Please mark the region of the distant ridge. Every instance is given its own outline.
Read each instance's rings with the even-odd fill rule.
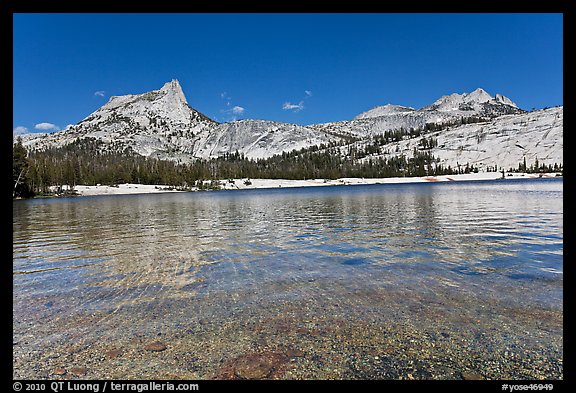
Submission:
[[[304,126],[268,120],[240,120],[220,124],[189,106],[178,80],[172,79],[159,89],[144,93],[110,97],[109,101],[77,124],[51,134],[28,134],[20,135],[26,148],[41,150],[50,147],[61,147],[83,138],[92,138],[101,142],[102,150],[136,153],[143,156],[180,162],[189,162],[199,159],[207,159],[238,153],[248,158],[265,158],[291,151],[314,146],[320,147],[330,145],[362,147],[373,143],[373,138],[388,131],[418,129],[435,132],[429,136],[443,142],[432,148],[431,152],[442,160],[443,165],[459,165],[463,162],[474,162],[483,166],[514,164],[526,157],[545,163],[563,162],[563,107],[531,112],[523,111],[510,99],[500,94],[493,96],[480,88],[468,93],[445,95],[421,109],[391,104],[375,107],[349,120]],[[390,142],[389,147],[380,149],[386,153],[373,154],[372,158],[402,154],[409,157],[414,154],[414,145],[417,141],[404,139]],[[340,150],[344,155],[351,151],[349,147]]]

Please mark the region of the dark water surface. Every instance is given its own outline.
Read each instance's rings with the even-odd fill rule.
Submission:
[[[533,179],[432,184],[355,186],[147,195],[107,196],[19,201],[13,202],[13,378],[219,379],[238,378],[315,379],[478,379],[561,379],[563,371],[563,181],[559,179]]]

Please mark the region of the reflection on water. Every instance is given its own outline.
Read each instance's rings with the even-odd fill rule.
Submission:
[[[88,370],[81,378],[221,378],[242,377],[235,368],[248,352],[276,361],[267,378],[457,378],[475,373],[485,378],[562,378],[563,181],[538,179],[445,184],[385,185],[150,195],[111,196],[22,201],[13,202],[14,378],[54,378],[53,370],[79,364]],[[169,343],[167,350],[157,354],[141,350],[147,341],[160,337]],[[123,355],[97,362],[112,349]],[[290,358],[296,346],[301,353]]]

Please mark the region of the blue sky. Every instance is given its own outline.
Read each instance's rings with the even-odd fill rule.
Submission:
[[[447,94],[470,92],[479,86],[491,94],[504,94],[525,110],[563,105],[563,14],[350,14],[344,13],[310,14],[54,14],[13,14],[13,129],[19,132],[52,131],[77,123],[108,101],[111,95],[136,94],[158,89],[167,81],[178,78],[190,106],[220,122],[243,118],[282,121],[304,125],[349,119],[375,106],[389,103],[420,108]]]

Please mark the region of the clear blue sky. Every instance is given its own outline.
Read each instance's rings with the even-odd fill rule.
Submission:
[[[375,106],[389,103],[420,108],[447,94],[470,92],[480,86],[491,94],[502,93],[527,110],[563,104],[563,14],[210,14],[88,14],[14,14],[13,41],[13,128],[19,130],[38,131],[62,128],[77,123],[108,101],[111,95],[137,94],[160,88],[167,81],[178,79],[191,107],[218,121],[229,121],[235,118],[265,119],[306,125],[348,119]]]

